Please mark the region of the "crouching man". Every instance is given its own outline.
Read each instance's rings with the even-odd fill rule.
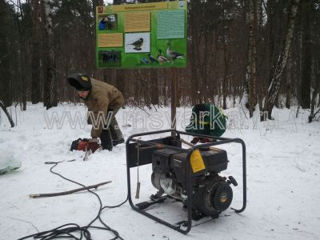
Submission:
[[[101,81],[91,78],[86,75],[79,73],[74,73],[76,74],[69,75],[67,79],[70,85],[75,88],[79,96],[88,108],[88,123],[92,124],[91,137],[95,140],[99,137],[101,141],[102,148],[111,151],[114,146],[124,142],[123,136],[116,120],[115,116],[118,111],[124,104],[124,98],[121,92],[116,87]]]

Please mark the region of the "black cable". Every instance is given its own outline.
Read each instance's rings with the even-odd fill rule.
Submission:
[[[99,210],[96,216],[88,225],[81,227],[77,224],[73,223],[68,223],[53,229],[26,236],[18,239],[21,240],[31,238],[43,240],[49,240],[54,239],[65,238],[77,240],[92,240],[91,236],[90,229],[96,229],[108,231],[113,233],[114,237],[109,240],[124,240],[117,231],[106,224],[101,218],[101,214],[104,209],[108,209],[120,207],[128,201],[128,196],[124,201],[119,204],[112,206],[103,206],[100,196],[96,193],[88,189],[85,190],[96,196],[99,202]],[[45,164],[52,164],[54,165],[50,168],[50,172],[56,175],[65,180],[73,183],[80,186],[87,187],[80,183],[65,177],[59,173],[52,170],[61,162],[48,162]],[[96,226],[91,225],[98,220],[104,227]],[[80,237],[74,236],[75,232],[76,233],[80,234]]]

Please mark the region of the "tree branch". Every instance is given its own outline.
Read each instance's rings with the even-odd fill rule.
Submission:
[[[10,123],[11,127],[14,127],[15,125],[12,119],[5,106],[3,102],[1,100],[0,102],[0,108],[3,110],[7,117]]]

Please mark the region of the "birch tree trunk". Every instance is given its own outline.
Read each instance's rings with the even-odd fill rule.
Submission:
[[[50,0],[42,0],[43,8],[42,6],[44,21],[44,42],[45,64],[45,69],[44,74],[45,72],[44,80],[45,78],[44,89],[44,104],[46,107],[48,109],[54,106],[57,106],[57,93],[56,78],[55,55],[53,37],[52,20],[50,12],[51,12]]]
[[[288,28],[286,36],[284,43],[283,48],[278,58],[276,65],[272,74],[271,82],[268,89],[263,110],[267,115],[270,120],[271,118],[272,110],[275,104],[279,91],[281,83],[281,76],[285,67],[286,67],[287,61],[292,40],[295,26],[295,19],[298,11],[298,7],[300,0],[291,0],[291,6],[289,11]],[[262,114],[261,121],[266,120],[264,118],[264,114]]]
[[[256,63],[257,53],[256,48],[257,26],[257,2],[254,0],[250,0],[249,3],[249,27],[248,60],[248,105],[250,117],[253,117],[253,113],[255,109],[256,103],[257,105],[256,83]]]

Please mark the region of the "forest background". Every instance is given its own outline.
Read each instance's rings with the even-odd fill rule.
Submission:
[[[294,105],[310,110],[311,121],[319,109],[320,56],[320,0],[218,0],[214,1],[190,0],[188,7],[188,67],[183,69],[143,69],[119,70],[113,69],[97,70],[95,63],[95,7],[106,4],[101,0],[0,0],[0,101],[4,108],[14,104],[26,111],[28,101],[35,103],[43,102],[47,109],[56,106],[59,102],[78,101],[76,94],[66,83],[66,75],[79,71],[117,86],[123,93],[128,105],[141,106],[166,106],[170,104],[172,78],[176,78],[178,106],[206,102],[214,103],[224,109],[229,108],[227,98],[232,99],[231,103],[235,104],[240,100],[244,100],[251,116],[256,109],[266,113],[270,119],[273,107],[288,108]],[[134,1],[114,0],[112,4],[129,4],[149,2],[156,2],[146,0]]]

